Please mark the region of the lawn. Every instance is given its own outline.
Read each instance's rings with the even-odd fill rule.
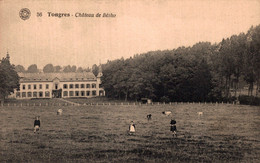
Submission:
[[[175,105],[157,105],[151,106],[141,105],[112,106],[107,105],[103,106],[44,106],[0,107],[0,162],[260,162],[260,111],[259,107],[225,104],[179,104]],[[177,122],[178,138],[173,138],[170,132],[170,124],[171,117],[175,118]],[[33,123],[35,115],[39,115],[41,120],[41,129],[39,134],[33,134]],[[136,123],[136,131],[135,135],[128,135],[127,130],[131,119]],[[171,116],[165,116],[161,112],[167,110],[173,111]],[[63,115],[57,117],[56,113],[59,108],[63,108]],[[145,116],[151,112],[152,118],[149,122]],[[202,116],[198,116],[197,112],[203,112]]]

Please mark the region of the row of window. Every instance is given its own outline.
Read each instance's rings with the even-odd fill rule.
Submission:
[[[45,97],[50,97],[50,93],[51,92],[47,91],[46,92],[16,92],[16,97],[18,98],[22,97],[23,98],[29,97],[28,98],[34,97],[32,98],[43,97],[43,94],[45,93]],[[96,96],[96,91],[64,91],[63,94],[64,97],[68,97],[69,94],[70,98],[72,96]]]
[[[37,89],[37,84],[33,84],[32,87],[33,85],[33,89]],[[26,85],[22,85],[22,89],[25,90],[26,89]],[[46,84],[45,87],[47,89],[49,89],[49,84]],[[42,84],[39,84],[39,89],[42,89],[43,85],[42,87]],[[27,85],[28,89],[31,89],[31,85]]]
[[[43,92],[25,92],[19,93],[21,92],[16,92],[16,97],[24,97],[22,98],[29,97],[27,98],[33,97],[37,98],[38,97],[43,97]],[[48,91],[45,92],[45,97],[50,97],[50,92]]]
[[[63,88],[66,89],[71,88],[69,89],[74,88],[96,88],[96,84],[90,84],[92,85],[88,84],[63,84]]]
[[[96,88],[96,84],[90,84],[92,85],[88,84],[63,84],[63,88],[65,89],[72,88],[80,88],[78,87],[82,88],[86,88],[84,87],[89,88]],[[34,90],[38,89],[37,88],[37,84],[34,84],[32,85]],[[49,84],[45,84],[45,89],[49,89]],[[26,85],[22,85],[22,90],[25,90],[26,89]],[[43,87],[43,85],[41,84],[39,84],[39,89],[42,89]],[[31,89],[31,85],[27,85],[29,91]],[[55,86],[55,89],[59,88],[58,87],[57,83]]]
[[[90,95],[95,96],[96,96],[96,91],[64,91],[63,93],[63,97],[68,97],[68,95],[71,96],[92,96]]]

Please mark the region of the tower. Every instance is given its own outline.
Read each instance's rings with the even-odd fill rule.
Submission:
[[[6,58],[9,62],[10,60],[10,56],[8,52],[7,50],[7,53]]]

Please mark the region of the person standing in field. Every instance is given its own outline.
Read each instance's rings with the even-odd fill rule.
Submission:
[[[129,126],[129,134],[134,134],[135,132],[135,125],[133,121],[132,120]]]
[[[177,131],[176,122],[173,118],[170,123],[171,125],[170,130],[172,133],[173,137],[175,137],[176,136],[177,138]]]
[[[35,117],[34,126],[34,133],[38,132],[39,134],[40,124],[39,116],[37,116]]]

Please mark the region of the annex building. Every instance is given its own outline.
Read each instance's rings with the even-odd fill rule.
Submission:
[[[15,90],[12,96],[18,99],[46,98],[65,98],[82,97],[89,98],[99,96],[105,96],[105,92],[103,88],[101,88],[101,80],[102,72],[99,72],[96,77],[92,72],[78,72],[66,73],[62,72],[60,73],[18,73],[20,80],[20,90]]]

